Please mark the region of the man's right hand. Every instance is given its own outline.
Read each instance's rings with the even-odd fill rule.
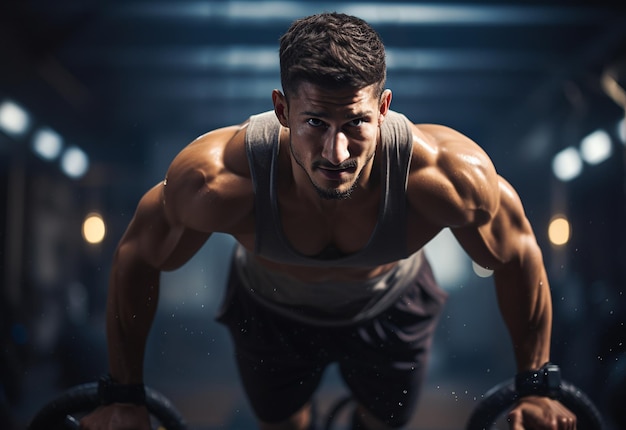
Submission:
[[[151,430],[149,415],[146,407],[130,404],[115,403],[110,405],[100,407],[80,420],[80,430]]]

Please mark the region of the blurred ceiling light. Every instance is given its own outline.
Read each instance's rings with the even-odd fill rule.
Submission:
[[[0,129],[11,135],[20,135],[26,132],[30,124],[30,118],[28,113],[20,106],[12,101],[7,100],[0,104]]]
[[[548,232],[548,236],[551,243],[555,245],[560,246],[565,244],[569,241],[571,232],[570,223],[565,217],[561,215],[556,215],[551,221],[549,225]]]
[[[75,146],[73,146],[66,149],[62,155],[61,160],[61,169],[66,175],[72,178],[77,179],[83,176],[87,171],[89,167],[89,160],[87,154],[81,149]]]
[[[419,4],[413,4],[405,2],[323,2],[269,1],[263,2],[263,7],[258,7],[258,2],[248,1],[188,1],[184,2],[164,1],[162,2],[121,2],[112,12],[124,15],[173,19],[222,19],[246,21],[272,20],[290,22],[300,17],[317,13],[324,10],[331,10],[358,16],[373,24],[418,24],[427,25],[450,24],[493,24],[498,25],[530,23],[534,24],[545,23],[574,24],[591,20],[599,21],[608,17],[608,12],[597,9],[581,7],[565,10],[550,6],[480,5],[438,4],[434,2]]]
[[[94,212],[87,215],[83,222],[82,229],[82,234],[85,241],[91,244],[97,244],[102,242],[106,234],[106,226],[104,221],[102,217],[99,213]]]
[[[485,278],[489,277],[493,275],[493,270],[485,268],[476,263],[476,262],[472,261],[472,268],[475,274],[481,278]]]
[[[46,160],[53,160],[57,158],[61,152],[63,145],[61,136],[53,130],[45,128],[37,131],[33,137],[32,146],[33,151],[40,157]]]
[[[568,147],[556,154],[552,162],[552,167],[554,175],[561,181],[568,181],[577,177],[582,172],[582,161],[578,151],[572,147]]]
[[[546,58],[536,53],[518,52],[514,53],[504,50],[469,49],[419,48],[389,47],[386,51],[386,59],[388,70],[402,69],[406,70],[435,69],[455,69],[462,65],[465,68],[476,70],[483,70],[495,67],[500,67],[510,70],[534,70],[545,64]]]
[[[625,116],[618,124],[618,135],[622,143],[622,144],[626,145],[626,118]]]
[[[424,249],[426,254],[429,258],[435,277],[443,288],[451,290],[460,287],[469,276],[471,272],[470,265],[470,260],[457,241],[450,229],[446,228],[440,232],[437,236],[426,245]]]
[[[612,154],[612,144],[610,136],[604,130],[597,130],[582,139],[580,149],[580,154],[583,160],[592,165],[598,164],[609,158]]]
[[[113,59],[126,67],[146,66],[164,68],[193,68],[200,67],[210,70],[215,69],[220,70],[225,69],[234,71],[277,72],[279,68],[278,53],[274,46],[197,46],[190,48],[174,47],[170,46],[138,49],[129,46],[97,52],[79,51],[83,61],[94,63],[102,60],[103,55]],[[453,69],[460,67],[473,70],[483,70],[497,67],[508,70],[537,70],[543,67],[549,56],[536,53],[520,52],[512,53],[505,50],[426,48],[387,47],[386,56],[388,70],[412,70]]]

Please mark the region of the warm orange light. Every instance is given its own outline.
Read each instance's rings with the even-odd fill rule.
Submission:
[[[83,237],[85,241],[91,244],[97,244],[103,241],[106,234],[106,227],[103,219],[101,215],[97,213],[89,213],[83,222],[82,231]]]
[[[556,216],[558,217],[553,218],[549,225],[548,234],[550,240],[552,244],[559,246],[566,244],[569,241],[571,233],[571,229],[569,221],[565,217],[561,216]]]

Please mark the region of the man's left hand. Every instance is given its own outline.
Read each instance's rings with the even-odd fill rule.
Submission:
[[[509,426],[510,430],[576,430],[576,416],[558,401],[545,397],[533,396],[529,396],[521,399],[508,415]]]

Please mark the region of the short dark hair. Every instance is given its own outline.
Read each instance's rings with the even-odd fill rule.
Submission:
[[[313,15],[295,21],[280,39],[280,64],[281,82],[285,95],[294,94],[302,82],[309,82],[320,86],[361,88],[375,84],[376,97],[383,93],[386,77],[385,48],[379,35],[365,20],[349,15],[333,12]]]

